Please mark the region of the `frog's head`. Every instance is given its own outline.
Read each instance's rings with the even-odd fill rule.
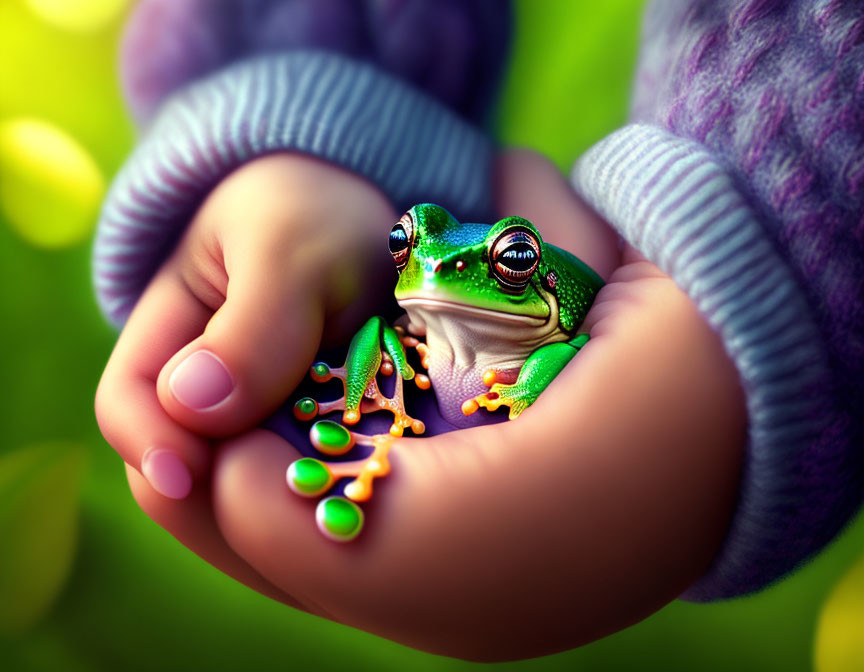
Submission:
[[[468,313],[502,321],[516,321],[542,324],[550,318],[549,294],[546,287],[549,270],[543,260],[544,244],[538,231],[530,222],[519,217],[509,217],[491,225],[458,222],[445,208],[431,204],[421,204],[413,207],[396,223],[390,233],[389,246],[400,274],[395,293],[397,300],[409,313],[412,306]],[[554,284],[554,273],[549,277]]]

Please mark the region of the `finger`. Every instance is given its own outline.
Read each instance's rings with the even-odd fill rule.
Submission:
[[[671,284],[672,280],[655,265],[647,260],[631,246],[626,245],[623,252],[622,264],[609,277],[605,286],[600,289],[595,300],[580,329],[591,334],[593,340],[600,335],[605,335],[607,324],[617,325],[617,321],[608,318],[618,318],[622,312],[637,309],[645,303],[645,294],[651,292],[653,286],[661,289],[655,294],[658,299],[665,296],[666,290]],[[656,325],[644,324],[643,329],[656,329]],[[634,287],[638,287],[641,291],[634,291]]]
[[[168,413],[183,426],[208,436],[227,436],[249,428],[272,413],[286,398],[306,374],[320,343],[323,320],[323,300],[315,285],[315,275],[286,263],[293,255],[281,255],[277,249],[247,244],[233,252],[225,301],[211,317],[202,331],[181,348],[164,366],[158,378],[158,397]]]
[[[745,422],[734,367],[724,359],[720,344],[686,297],[669,281],[649,280],[647,290],[629,297],[628,308],[608,317],[599,333],[518,421],[425,439],[399,441],[390,476],[378,488],[367,514],[366,530],[352,545],[336,545],[317,534],[310,503],[285,494],[284,471],[296,456],[278,437],[255,434],[235,440],[218,453],[214,482],[217,521],[230,545],[266,578],[290,594],[299,589],[341,621],[421,649],[478,660],[501,660],[546,654],[585,643],[638,621],[678,596],[706,568],[724,532],[732,509]],[[648,329],[654,323],[675,328]]]
[[[395,216],[386,200],[360,178],[308,157],[276,155],[258,160],[231,175],[208,197],[192,224],[217,241],[219,262],[227,278],[224,301],[200,333],[167,363],[158,380],[159,397],[168,413],[179,423],[206,436],[225,436],[249,429],[275,410],[307,372],[322,337],[322,323],[326,313],[329,335],[345,327],[356,327],[364,307],[359,279],[367,286],[380,282],[385,275],[371,272],[390,260],[385,235]]]
[[[209,445],[206,440],[177,425],[159,403],[156,391],[156,379],[165,362],[181,347],[200,332],[211,311],[194,297],[180,275],[177,263],[172,259],[155,276],[133,311],[117,342],[98,386],[95,402],[97,419],[103,436],[128,464],[142,473],[156,490],[166,497],[180,499],[186,497],[196,480],[200,480],[208,471],[210,462]]]
[[[127,464],[126,471],[131,491],[141,509],[155,522],[204,560],[245,585],[273,599],[293,607],[309,611],[307,607],[278,589],[263,578],[228,546],[216,525],[212,509],[210,487],[199,488],[181,504],[174,500],[161,496],[137,470]]]
[[[420,649],[457,655],[431,642],[421,633],[440,632],[442,639],[452,635],[450,628],[463,629],[466,640],[476,634],[476,628],[467,627],[460,596],[475,593],[453,565],[472,553],[471,545],[465,546],[463,554],[447,536],[454,529],[439,517],[437,533],[424,538],[431,511],[426,512],[422,520],[410,521],[412,516],[425,506],[422,489],[418,499],[406,498],[406,489],[416,484],[414,468],[406,470],[401,458],[394,466],[394,473],[364,508],[366,517],[373,522],[351,544],[337,544],[322,536],[315,523],[315,501],[300,498],[288,491],[285,482],[286,469],[300,454],[278,436],[260,429],[223,443],[216,461],[214,475],[214,509],[219,527],[231,547],[271,582],[307,603],[313,603],[333,619]],[[433,478],[442,477],[440,464],[427,474]],[[442,614],[444,604],[452,607],[452,614]],[[444,542],[440,548],[431,549],[429,543]],[[423,449],[419,441],[409,441],[414,448]],[[440,511],[440,498],[433,508]]]
[[[221,443],[217,452],[224,457],[214,463],[213,496],[213,511],[219,530],[230,547],[248,563],[243,551],[250,550],[247,542],[254,540],[256,564],[249,563],[258,573],[283,592],[289,594],[316,613],[323,613],[333,620],[340,620],[321,604],[315,595],[318,591],[304,582],[297,573],[296,579],[282,580],[299,572],[307,572],[311,567],[320,566],[321,572],[317,578],[306,577],[316,584],[340,563],[346,567],[351,562],[333,552],[333,545],[318,532],[315,522],[315,501],[295,496],[286,486],[286,472],[289,464],[302,456],[291,445],[272,432],[261,429],[254,429],[246,433]],[[277,527],[273,527],[274,519],[280,515],[286,516]],[[233,528],[235,524],[251,526],[244,532]],[[271,554],[263,553],[260,544],[271,546]],[[264,518],[255,518],[264,509],[271,510]],[[233,506],[241,506],[241,511],[231,512]],[[271,576],[279,576],[280,582],[272,582]]]
[[[605,280],[618,265],[620,256],[617,233],[580,198],[554,164],[541,154],[527,149],[511,149],[501,153],[496,168],[497,207],[502,216],[519,215],[531,221],[538,227],[545,241],[572,252],[596,271]]]

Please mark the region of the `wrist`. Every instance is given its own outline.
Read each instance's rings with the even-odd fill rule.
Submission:
[[[490,193],[492,147],[489,138],[436,101],[370,65],[328,53],[288,52],[270,54],[233,64],[183,88],[164,103],[139,146],[113,182],[100,219],[94,249],[94,274],[100,306],[113,324],[122,325],[152,275],[181,238],[191,213],[228,174],[250,161],[279,152],[297,152],[313,155],[372,180],[400,210],[422,200],[440,203],[465,220],[485,221],[493,208]]]
[[[841,487],[848,482],[847,444],[831,436],[838,426],[825,344],[803,291],[784,258],[779,255],[763,217],[753,209],[726,164],[707,147],[658,127],[638,123],[620,129],[590,149],[573,170],[573,180],[585,199],[634,247],[669,275],[691,298],[723,342],[725,350],[736,365],[747,400],[749,419],[748,442],[736,512],[722,547],[708,571],[683,596],[698,602],[732,597],[757,591],[789,572],[819,549],[845,522],[860,499],[857,491]]]

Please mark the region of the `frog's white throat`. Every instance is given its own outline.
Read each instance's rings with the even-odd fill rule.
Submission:
[[[482,415],[467,417],[461,413],[461,402],[489,390],[482,382],[483,373],[488,369],[500,371],[518,370],[531,353],[547,343],[568,340],[568,335],[559,329],[557,300],[552,296],[546,296],[551,311],[546,319],[499,312],[427,297],[406,298],[398,301],[408,314],[408,332],[418,336],[424,336],[429,350],[429,373],[442,415],[452,424],[459,426],[475,425]]]

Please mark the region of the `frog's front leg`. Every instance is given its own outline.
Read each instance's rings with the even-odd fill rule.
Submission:
[[[420,341],[418,337],[408,332],[404,326],[397,324],[394,329],[403,348],[414,348],[419,356],[422,368],[428,370],[430,353],[428,345],[424,342]],[[425,390],[431,388],[431,382],[428,376],[422,373],[415,373],[414,380],[417,387]]]
[[[466,400],[461,407],[464,415],[471,415],[482,407],[494,412],[503,405],[510,408],[509,419],[514,419],[533,403],[590,338],[587,334],[580,334],[569,342],[554,343],[543,346],[531,354],[520,370],[517,380],[512,384],[505,384],[498,382],[496,373],[493,369],[485,372],[483,378],[485,384],[491,388],[488,392]]]

